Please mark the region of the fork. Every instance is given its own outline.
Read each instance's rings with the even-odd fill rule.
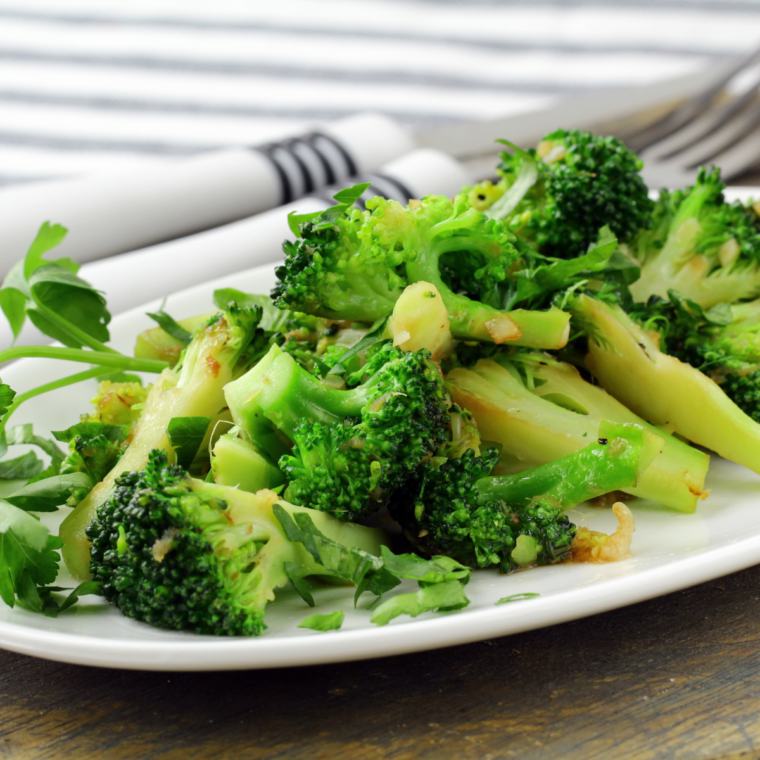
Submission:
[[[644,163],[643,176],[649,187],[678,187],[694,182],[699,165],[714,164],[721,168],[723,177],[727,182],[760,164],[760,72],[760,47],[737,61],[735,65],[674,111],[656,122],[627,137],[626,142],[630,148],[638,152]],[[726,94],[729,87],[745,76],[754,77],[739,95],[729,99]]]

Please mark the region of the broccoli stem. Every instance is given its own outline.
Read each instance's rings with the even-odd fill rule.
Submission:
[[[474,339],[547,349],[559,349],[566,345],[569,334],[569,315],[556,308],[545,312],[524,310],[502,311],[454,292],[444,283],[440,273],[439,260],[446,251],[479,250],[479,241],[461,237],[457,237],[420,245],[414,260],[406,265],[407,274],[410,282],[425,281],[433,284],[439,291],[449,314],[451,331],[455,338]],[[440,224],[433,228],[438,231]],[[483,251],[487,257],[489,252]]]
[[[760,425],[739,409],[712,380],[698,370],[660,351],[652,339],[619,306],[612,306],[587,296],[575,298],[572,310],[589,327],[589,352],[586,362],[590,370],[606,389],[634,412],[657,425],[671,425],[678,434],[760,474]]]
[[[456,368],[446,376],[455,402],[473,413],[483,439],[499,442],[503,446],[502,455],[514,458],[515,471],[542,465],[581,449],[595,436],[602,419],[641,425],[665,440],[663,451],[644,473],[636,487],[622,490],[682,512],[693,512],[702,493],[709,460],[707,455],[646,422],[601,388],[585,381],[574,367],[542,354],[523,356],[525,381],[510,360],[480,360],[473,369]]]
[[[347,417],[358,416],[368,400],[369,391],[374,384],[372,379],[352,390],[337,390],[330,388],[298,365],[290,355],[273,346],[268,355],[245,375],[225,387],[225,396],[235,423],[243,427],[257,443],[262,444],[263,438],[274,427],[291,437],[298,422],[303,418],[326,423],[338,423]]]
[[[285,484],[285,478],[276,465],[264,451],[254,444],[239,438],[232,434],[224,434],[214,443],[211,466],[214,482],[219,485],[236,487],[243,491],[255,493],[264,488],[271,489]]]
[[[153,359],[139,359],[123,355],[111,350],[107,352],[50,346],[19,346],[0,351],[0,364],[20,358],[50,358],[97,365],[114,369],[142,372],[159,373],[169,366],[167,362]]]
[[[636,424],[604,421],[599,426],[598,441],[567,456],[519,474],[484,478],[475,483],[480,503],[496,500],[515,506],[528,506],[538,494],[553,498],[566,509],[589,499],[614,491],[635,486],[643,474],[662,450],[663,440],[650,431]]]

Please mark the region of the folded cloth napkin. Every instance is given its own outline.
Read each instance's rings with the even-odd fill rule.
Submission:
[[[242,220],[183,238],[86,264],[79,270],[79,275],[105,294],[112,314],[117,314],[139,305],[208,280],[281,259],[283,240],[293,237],[286,218],[290,212],[307,213],[331,206],[330,189],[326,189],[318,196],[307,197],[288,205]],[[428,194],[453,195],[471,179],[462,165],[445,154],[429,149],[419,149],[382,167],[378,173],[365,175],[366,180],[372,182],[362,198],[381,195],[406,203],[409,199]],[[50,340],[28,322],[18,341],[19,345],[43,344]],[[0,323],[0,346],[8,347],[13,339],[9,325],[3,319]]]

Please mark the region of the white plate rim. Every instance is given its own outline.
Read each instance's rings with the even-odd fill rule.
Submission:
[[[24,616],[34,614],[18,609],[19,623],[0,621],[0,648],[19,653],[72,664],[138,670],[165,671],[195,671],[257,669],[323,664],[390,656],[458,645],[531,630],[605,612],[660,596],[744,569],[760,562],[760,538],[759,534],[682,557],[670,564],[640,571],[632,575],[606,580],[600,584],[548,595],[525,602],[434,616],[418,620],[406,618],[383,628],[373,627],[300,637],[260,637],[253,639],[181,635],[182,639],[141,641],[119,640],[37,629],[23,624]],[[219,287],[234,287],[236,277],[270,273],[275,264],[266,264],[235,275],[230,275],[181,291],[178,295],[207,294]],[[116,315],[110,327],[139,319],[151,325],[144,312],[156,309],[162,302],[156,300]],[[760,189],[740,188],[726,195],[746,197],[760,193]],[[19,365],[33,360],[20,360]]]

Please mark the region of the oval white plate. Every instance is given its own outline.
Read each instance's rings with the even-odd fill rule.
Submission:
[[[369,623],[370,594],[365,594],[359,610],[353,609],[351,588],[327,588],[317,591],[318,610],[310,610],[290,589],[283,589],[267,612],[268,632],[256,639],[215,638],[157,630],[128,619],[96,597],[88,597],[73,611],[55,619],[0,605],[0,648],[65,662],[108,667],[159,670],[213,670],[305,665],[392,655],[459,644],[524,631],[605,611],[680,589],[760,562],[760,511],[757,507],[760,477],[741,467],[714,457],[708,481],[712,493],[693,516],[670,513],[643,502],[633,505],[637,528],[630,560],[607,565],[559,565],[503,576],[491,571],[477,571],[467,589],[472,604],[456,614],[427,614],[417,619],[401,617],[381,629]],[[13,423],[32,422],[41,435],[74,424],[88,408],[95,381],[50,393],[23,406]],[[165,308],[177,319],[212,310],[212,292],[219,287],[235,287],[248,292],[268,292],[275,280],[271,264],[190,289],[170,297]],[[23,360],[10,367],[2,377],[18,391],[82,369],[81,365],[45,360]],[[157,310],[157,302],[117,316],[110,327],[115,348],[131,353],[137,332],[154,324],[144,313]],[[347,616],[340,632],[318,633],[295,627],[312,612],[329,612],[343,608]],[[573,520],[610,533],[616,524],[610,510],[584,509],[570,514]],[[501,597],[528,592],[541,594],[538,598],[495,606]],[[73,585],[64,570],[59,577],[59,585]],[[393,593],[415,590],[412,582]]]

